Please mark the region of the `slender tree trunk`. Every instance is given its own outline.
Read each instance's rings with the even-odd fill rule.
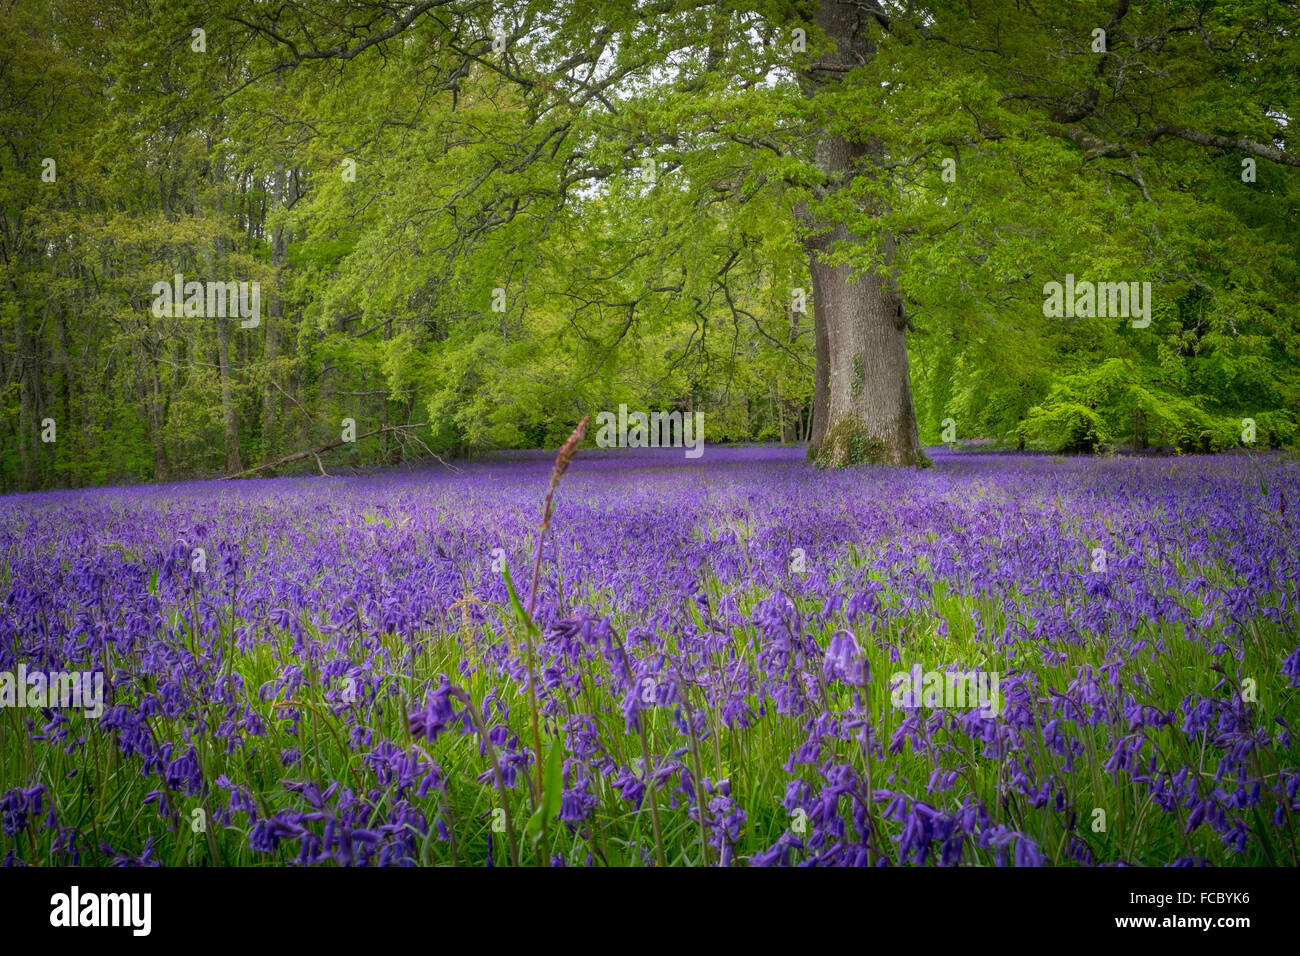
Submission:
[[[802,425],[802,403],[797,403],[791,398],[782,396],[779,389],[773,394],[779,419],[780,439],[783,444],[795,443],[801,439]],[[793,347],[797,342],[799,333],[800,312],[791,307],[789,311],[789,329],[788,340]]]
[[[816,456],[819,452],[826,433],[829,413],[829,375],[830,361],[829,338],[824,300],[820,287],[820,271],[812,268],[814,329],[816,366],[810,438],[810,454]]]
[[[67,344],[67,330],[63,312],[57,308],[54,313],[55,319],[55,335],[54,340],[57,351],[57,358],[61,372],[61,380],[58,395],[51,397],[51,404],[59,402],[60,426],[63,430],[62,434],[63,440],[70,443],[71,451],[62,459],[69,463],[69,473],[62,479],[62,483],[78,484],[76,472],[77,468],[76,463],[79,459],[76,446],[81,440],[81,429],[77,428],[73,418],[73,406],[74,376]]]
[[[833,467],[866,463],[913,466],[924,462],[915,417],[907,355],[905,311],[889,270],[893,257],[894,237],[886,235],[878,238],[884,266],[859,278],[850,265],[829,265],[824,256],[837,244],[863,242],[841,223],[817,222],[805,212],[806,245],[812,274],[818,359],[812,447],[819,463]],[[815,20],[836,46],[804,75],[804,89],[810,95],[835,84],[846,70],[866,63],[876,51],[867,31],[871,11],[856,3],[822,0]],[[847,188],[857,176],[873,175],[880,151],[875,145],[824,131],[816,146],[816,162],[825,179],[825,195]],[[816,392],[824,383],[825,400],[819,403]]]
[[[37,472],[37,455],[40,445],[38,435],[39,423],[35,420],[33,407],[30,368],[33,363],[27,352],[24,330],[26,319],[21,299],[15,295],[15,302],[18,306],[14,328],[17,366],[15,374],[17,378],[19,397],[19,435],[20,487],[30,490],[35,487]]]
[[[239,308],[227,308],[227,316],[210,317],[215,324],[217,336],[217,351],[225,453],[225,469],[228,474],[243,470],[240,446],[238,412],[234,402],[230,349],[231,326],[239,321]],[[218,279],[213,266],[226,269],[224,237],[221,232],[226,211],[222,166],[219,158],[214,158],[210,168],[211,182],[217,189],[216,213],[218,226],[212,254],[207,257],[207,279],[212,280]],[[203,216],[203,209],[196,196],[195,206],[196,214]]]
[[[280,274],[287,258],[287,243],[283,225],[277,225],[272,234],[271,260],[275,278],[268,309],[263,368],[266,379],[263,386],[262,407],[262,463],[273,460],[273,454],[280,447],[279,424],[283,416],[283,398],[274,384],[279,377],[278,361],[283,311],[283,300],[279,290]],[[271,196],[273,210],[283,206],[285,198],[285,167],[280,163],[275,170]]]
[[[242,470],[237,411],[233,400],[230,361],[230,333],[232,321],[229,317],[214,317],[217,334],[220,388],[227,473],[236,473]]]
[[[788,400],[782,399],[776,404],[780,422],[780,441],[784,444],[791,444],[799,441],[799,430],[798,407]]]
[[[147,358],[149,365],[151,392],[149,404],[149,420],[153,459],[153,476],[155,481],[166,481],[168,471],[165,447],[163,399],[161,379],[159,369],[159,354],[163,346],[161,340],[148,342]]]

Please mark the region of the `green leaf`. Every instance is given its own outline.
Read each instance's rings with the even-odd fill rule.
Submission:
[[[535,624],[522,605],[514,588],[508,567],[503,564],[502,571],[512,609],[519,620],[532,635],[540,635],[539,631]]]
[[[563,748],[561,739],[557,737],[552,740],[547,756],[543,780],[543,790],[541,803],[530,818],[526,828],[526,834],[535,846],[540,839],[544,831],[544,823],[557,819],[560,806],[563,787]]]
[[[547,759],[543,781],[542,809],[548,820],[557,817],[560,808],[563,783],[563,745],[558,736],[552,740]]]

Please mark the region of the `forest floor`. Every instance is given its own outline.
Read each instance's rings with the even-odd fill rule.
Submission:
[[[1299,465],[1277,457],[1073,458],[933,452],[934,469],[815,471],[796,448],[710,448],[697,460],[673,450],[582,451],[561,484],[532,589],[541,503],[553,462],[543,454],[349,478],[301,477],[46,493],[0,498],[0,783],[5,863],[614,865],[943,864],[1297,864],[1300,820],[1300,639],[1297,635]]]

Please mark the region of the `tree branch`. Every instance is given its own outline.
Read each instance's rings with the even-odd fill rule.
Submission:
[[[232,475],[224,476],[221,480],[230,480],[243,477],[284,465],[314,457],[320,465],[319,454],[350,443],[340,439],[312,449],[293,453],[271,462],[253,467]],[[354,442],[386,432],[397,432],[416,441],[434,458],[445,467],[459,474],[461,470],[449,464],[439,456],[431,451],[425,443],[416,436],[407,434],[408,430],[427,426],[428,422],[405,425],[387,425],[355,437]],[[321,464],[322,475],[325,470]]]
[[[1224,136],[1202,132],[1185,127],[1169,125],[1157,125],[1147,138],[1147,142],[1151,143],[1162,136],[1169,135],[1200,145],[1211,146],[1248,153],[1280,164],[1300,167],[1300,154],[1290,153],[1273,146],[1266,145],[1241,137]]]

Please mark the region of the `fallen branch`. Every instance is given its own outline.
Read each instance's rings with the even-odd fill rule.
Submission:
[[[253,467],[232,475],[224,476],[221,480],[232,480],[288,464],[314,457],[317,462],[322,474],[327,476],[320,458],[320,454],[350,443],[340,439],[312,449],[293,453],[271,462]],[[352,441],[357,441],[387,432],[396,432],[419,443],[427,453],[449,470],[459,473],[461,470],[450,464],[436,454],[417,436],[407,434],[408,430],[428,426],[428,422],[406,425],[386,425],[355,437]]]

